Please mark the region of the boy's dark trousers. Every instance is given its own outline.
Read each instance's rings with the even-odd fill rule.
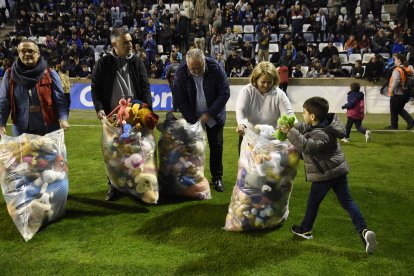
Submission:
[[[362,127],[362,119],[357,120],[349,117],[347,117],[346,132],[345,138],[349,138],[350,134],[353,124],[354,124],[358,131],[365,135],[366,131],[366,129]]]
[[[351,218],[354,225],[358,233],[361,233],[366,227],[367,229],[366,223],[358,207],[354,201],[348,190],[348,183],[347,174],[339,177],[324,181],[318,182],[312,182],[311,187],[310,193],[308,199],[307,208],[305,216],[301,224],[304,231],[311,231],[316,218],[319,206],[322,201],[330,189],[332,188],[336,195],[342,206],[348,213]]]

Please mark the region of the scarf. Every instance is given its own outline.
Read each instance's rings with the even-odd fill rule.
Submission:
[[[46,62],[41,56],[38,63],[34,68],[25,66],[19,59],[13,63],[11,70],[11,77],[13,81],[17,84],[22,86],[27,89],[29,89],[35,86],[37,82],[39,82],[43,75],[47,66]]]

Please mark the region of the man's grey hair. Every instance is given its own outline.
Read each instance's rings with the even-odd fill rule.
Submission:
[[[186,55],[186,61],[188,62],[189,59],[193,58],[199,60],[204,60],[205,58],[204,52],[201,49],[197,48],[193,48],[188,51]]]
[[[39,51],[39,47],[37,43],[33,40],[31,39],[25,38],[23,39],[19,42],[18,47],[19,49],[19,46],[23,43],[30,43],[34,44],[35,47],[37,51]]]
[[[113,42],[118,38],[125,35],[125,34],[129,34],[129,32],[128,28],[122,27],[118,27],[120,28],[113,28],[110,36],[111,42]]]

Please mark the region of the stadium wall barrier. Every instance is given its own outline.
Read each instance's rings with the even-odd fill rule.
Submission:
[[[361,85],[361,89],[366,95],[366,113],[389,113],[389,98],[380,94],[380,90],[381,86],[374,85],[365,80],[360,80],[349,78],[321,79],[304,78],[300,79],[290,79],[287,91],[288,96],[291,101],[294,112],[303,112],[302,104],[308,98],[314,96],[321,96],[326,98],[330,104],[330,112],[341,113],[346,112],[340,108],[346,103],[347,94],[349,91],[349,85],[353,82],[358,81]],[[71,91],[71,109],[93,109],[93,105],[90,92],[91,88],[89,80],[70,79],[73,85]],[[167,81],[150,79],[153,102],[153,107],[155,111],[160,111],[171,110],[171,103],[172,95]],[[228,111],[234,111],[238,93],[243,86],[248,83],[248,78],[229,78],[231,95],[226,107]],[[414,113],[414,103],[410,102],[405,108],[410,113]]]

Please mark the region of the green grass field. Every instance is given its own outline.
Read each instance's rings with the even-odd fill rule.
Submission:
[[[107,202],[103,200],[107,190],[106,180],[100,147],[101,127],[93,111],[75,111],[71,113],[71,127],[65,136],[69,166],[69,192],[66,217],[42,229],[28,242],[24,241],[7,212],[3,196],[0,200],[0,275],[199,275],[412,275],[414,270],[414,260],[412,252],[414,245],[414,135],[412,131],[391,132],[375,131],[388,125],[390,115],[368,115],[363,124],[373,131],[372,143],[365,143],[364,136],[354,131],[351,135],[351,143],[342,146],[351,167],[350,190],[370,228],[376,232],[379,245],[374,255],[368,256],[347,215],[331,191],[321,205],[313,231],[314,239],[305,241],[294,238],[289,229],[292,224],[300,222],[304,214],[309,186],[304,180],[303,165],[301,161],[290,201],[290,215],[285,225],[277,229],[244,233],[227,232],[222,230],[237,171],[237,136],[235,132],[235,115],[230,111],[225,132],[224,169],[224,183],[227,190],[223,193],[212,192],[213,200],[200,201],[161,197],[157,205],[149,205],[125,196],[117,202]]]

